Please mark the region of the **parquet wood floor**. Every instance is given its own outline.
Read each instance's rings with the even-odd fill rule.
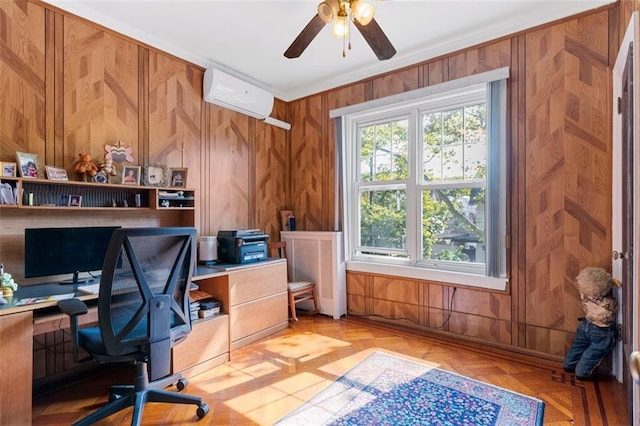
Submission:
[[[542,399],[546,402],[544,425],[628,425],[627,409],[622,388],[615,380],[603,378],[593,381],[579,381],[572,375],[564,373],[559,366],[549,362],[531,363],[518,356],[497,356],[481,349],[375,325],[352,319],[335,320],[318,315],[314,318],[303,317],[286,330],[233,352],[231,361],[192,378],[184,392],[203,397],[210,407],[210,413],[199,422],[195,414],[195,407],[155,403],[147,404],[142,418],[145,425],[182,425],[192,423],[203,425],[270,425],[323,389],[372,351],[378,349],[392,352],[438,364],[440,368]],[[128,382],[132,376],[127,368],[109,371],[34,398],[33,425],[71,424],[107,401],[108,384]],[[113,415],[101,424],[116,425],[131,423],[131,409]]]

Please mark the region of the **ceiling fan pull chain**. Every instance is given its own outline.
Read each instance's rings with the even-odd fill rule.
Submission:
[[[349,24],[348,39],[349,37],[348,44],[348,50],[351,50],[351,32],[352,28],[351,26],[353,18],[351,15],[349,18],[348,26]],[[351,9],[349,13],[351,14]]]

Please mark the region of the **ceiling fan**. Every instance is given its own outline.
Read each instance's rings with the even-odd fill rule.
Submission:
[[[343,57],[346,56],[346,45],[348,40],[348,49],[351,49],[349,29],[352,22],[362,35],[379,60],[386,60],[395,55],[396,50],[374,18],[375,8],[364,0],[325,0],[318,5],[318,12],[304,28],[285,52],[284,56],[288,58],[296,58],[300,56],[325,25],[333,21],[333,34],[343,39]]]

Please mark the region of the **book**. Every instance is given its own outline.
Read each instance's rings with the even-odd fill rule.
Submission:
[[[289,218],[293,217],[294,216],[292,211],[290,210],[282,210],[281,212],[280,210],[281,222],[282,230],[285,231],[290,231],[290,225]]]
[[[191,290],[189,293],[190,301],[192,302],[196,302],[205,300],[209,299],[213,299],[212,295],[204,291],[200,290]]]

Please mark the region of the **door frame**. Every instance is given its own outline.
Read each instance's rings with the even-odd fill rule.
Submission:
[[[622,115],[618,113],[618,100],[622,92],[622,77],[630,47],[635,46],[633,65],[633,84],[634,120],[632,142],[634,146],[633,159],[635,172],[633,178],[634,202],[633,209],[634,223],[636,218],[640,218],[640,204],[639,200],[640,180],[638,176],[640,169],[639,153],[640,149],[640,118],[638,118],[640,94],[640,68],[637,64],[640,56],[640,23],[639,12],[635,11],[632,15],[629,22],[614,65],[612,75],[613,96],[612,123],[612,248],[619,251],[622,246],[621,238],[622,230],[622,169],[618,164],[622,156],[622,149],[621,145],[623,128]],[[632,269],[635,283],[623,283],[623,285],[633,285],[632,298],[632,324],[624,325],[632,327],[632,351],[638,351],[640,344],[640,323],[638,311],[639,291],[637,282],[640,275],[639,255],[633,253],[632,258]],[[622,383],[624,357],[628,357],[629,353],[624,353],[621,341],[618,341],[614,354],[613,369],[617,379]],[[640,386],[632,383],[631,390],[633,425],[640,425]],[[612,275],[619,279],[622,275],[622,261],[612,261]],[[639,229],[633,228],[633,242],[634,248],[640,248],[640,242]],[[617,298],[621,301],[621,290],[617,289]],[[618,322],[622,322],[622,312],[618,312]],[[630,376],[625,379],[633,381]],[[627,309],[627,305],[620,308]]]

